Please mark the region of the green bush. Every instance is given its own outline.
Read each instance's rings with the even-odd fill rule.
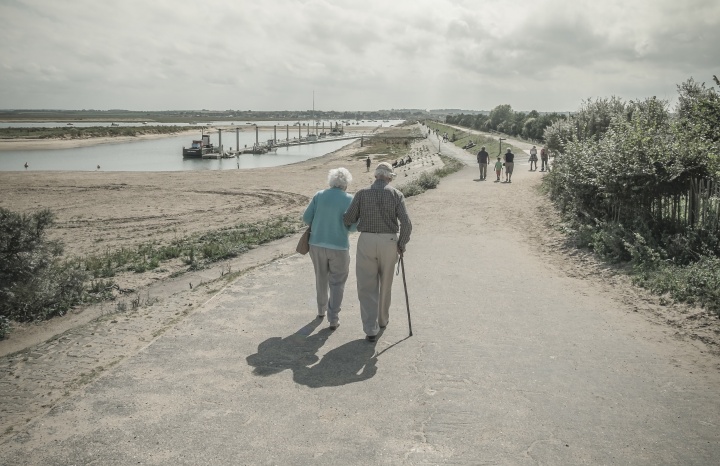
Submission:
[[[423,172],[418,178],[417,181],[418,183],[424,190],[436,188],[440,181],[440,177],[434,173]]]
[[[398,189],[406,198],[421,194],[426,191],[415,181],[414,181],[400,186]]]
[[[720,315],[720,258],[714,257],[704,257],[690,265],[680,266],[669,264],[662,265],[657,268],[643,271],[634,277],[636,283],[658,294],[667,294],[677,301],[700,305]]]
[[[0,207],[0,316],[17,321],[31,321],[64,314],[83,298],[83,284],[87,277],[86,273],[78,268],[73,263],[61,262],[62,246],[59,242],[49,240],[46,235],[46,230],[54,223],[54,215],[47,209],[28,215],[15,213]]]
[[[720,94],[691,79],[679,87],[679,102],[675,112],[670,112],[666,102],[651,98],[640,101],[624,102],[616,98],[585,102],[580,110],[567,120],[560,120],[545,129],[545,138],[555,155],[553,170],[542,179],[545,188],[568,222],[577,245],[592,248],[598,255],[611,262],[628,262],[636,273],[638,282],[656,291],[669,294],[678,300],[699,303],[715,310],[719,310],[720,274],[713,266],[717,266],[720,254],[720,232],[715,224],[714,200],[710,197],[705,204],[708,210],[701,223],[692,214],[691,203],[683,203],[689,196],[691,184],[703,179],[709,184],[720,182]]]

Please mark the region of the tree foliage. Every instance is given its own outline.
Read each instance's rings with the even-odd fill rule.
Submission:
[[[510,105],[504,104],[496,107],[487,114],[478,114],[474,115],[466,114],[451,115],[446,117],[446,123],[457,125],[482,131],[496,131],[509,135],[535,141],[543,141],[545,128],[549,126],[554,122],[564,120],[566,116],[558,113],[542,114],[535,110],[528,113],[514,111]]]
[[[54,215],[47,209],[29,215],[19,214],[0,207],[0,316],[19,321],[28,321],[47,318],[54,315],[62,315],[82,298],[85,273],[60,262],[63,246],[58,242],[47,239],[47,228],[53,225]]]
[[[668,103],[653,97],[642,100],[625,102],[615,97],[584,102],[579,111],[566,120],[556,121],[545,129],[545,140],[555,156],[552,172],[544,178],[550,195],[570,220],[579,243],[591,247],[602,256],[619,261],[631,261],[636,267],[645,268],[649,266],[664,270],[671,266],[682,267],[683,274],[706,277],[706,283],[720,282],[720,270],[712,271],[707,264],[715,264],[720,253],[720,232],[717,227],[720,211],[714,198],[708,198],[705,205],[713,209],[706,212],[710,221],[699,225],[694,214],[694,196],[688,195],[694,182],[720,184],[720,98],[715,89],[690,79],[678,87],[679,99],[674,113],[670,111]],[[698,302],[709,303],[718,290],[703,290],[699,288],[692,292],[698,296],[706,296]],[[677,295],[686,296],[687,291]]]

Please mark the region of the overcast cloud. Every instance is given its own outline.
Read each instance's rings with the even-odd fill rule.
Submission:
[[[714,73],[720,75],[720,3],[716,0],[567,0],[265,0],[112,0],[0,0],[0,108],[125,109],[138,110],[205,109],[295,110],[312,108],[312,90],[317,110],[370,110],[396,108],[454,108],[486,110],[507,103],[517,110],[563,111],[577,109],[583,99],[616,95],[629,100],[655,96],[674,102],[677,85],[691,77],[710,84]]]

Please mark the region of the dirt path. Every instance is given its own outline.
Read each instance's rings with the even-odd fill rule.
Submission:
[[[415,227],[405,260],[415,336],[408,340],[401,279],[396,277],[390,325],[376,346],[367,344],[362,337],[352,266],[338,332],[332,332],[314,318],[312,267],[307,258],[290,254],[294,240],[272,244],[282,258],[253,269],[228,283],[218,282],[174,295],[175,299],[122,315],[110,314],[76,332],[2,360],[2,414],[16,420],[0,441],[8,464],[123,464],[139,462],[149,464],[378,464],[610,464],[713,464],[720,456],[720,402],[716,389],[720,379],[714,347],[698,339],[678,338],[675,327],[655,324],[642,294],[626,284],[584,257],[571,257],[546,224],[553,222],[552,211],[536,190],[540,174],[528,171],[521,158],[512,184],[478,182],[475,163],[441,182],[439,188],[407,201]],[[70,365],[83,371],[56,387],[53,380],[67,380]],[[458,156],[474,162],[474,156],[456,151]],[[47,396],[44,408],[32,403]]]

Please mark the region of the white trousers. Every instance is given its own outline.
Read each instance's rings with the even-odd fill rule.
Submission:
[[[318,315],[327,315],[329,324],[339,323],[339,315],[343,298],[345,285],[349,272],[350,257],[349,250],[337,250],[311,245],[309,252],[315,271]]]
[[[397,244],[397,234],[382,234],[362,232],[357,242],[356,266],[357,288],[361,311],[361,316],[364,332],[368,335],[377,335],[380,326],[386,326],[389,320],[389,312],[394,271],[398,259]]]

